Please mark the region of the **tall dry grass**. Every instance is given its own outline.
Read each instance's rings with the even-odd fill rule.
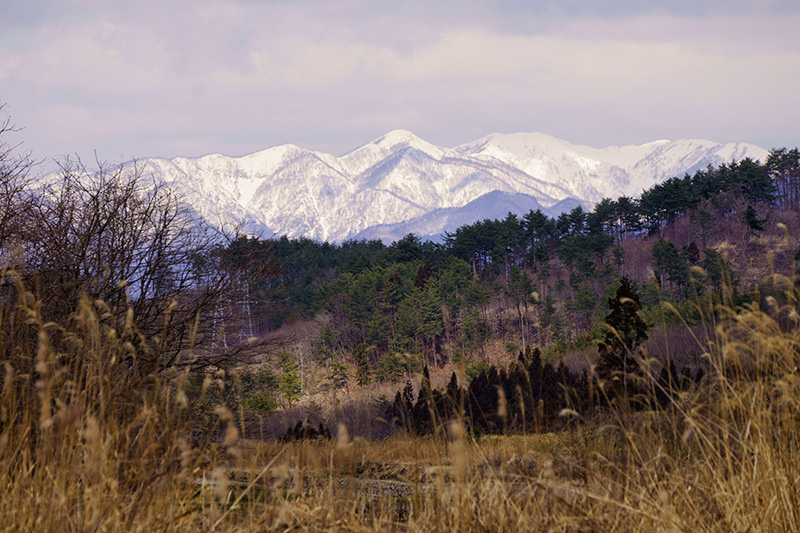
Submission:
[[[159,344],[140,336],[131,317],[117,324],[104,314],[102,303],[82,300],[69,324],[43,324],[36,299],[6,272],[3,285],[9,290],[0,304],[0,346],[5,372],[0,404],[0,486],[6,487],[0,506],[0,523],[4,529],[28,531],[95,530],[194,530],[512,531],[800,531],[800,503],[798,499],[800,428],[800,319],[797,287],[785,279],[786,299],[735,309],[722,305],[714,310],[712,342],[704,344],[709,371],[703,384],[674,396],[665,410],[608,413],[604,424],[580,420],[580,415],[565,410],[564,416],[578,419],[574,429],[560,433],[475,438],[455,419],[444,436],[416,438],[399,435],[376,442],[351,437],[342,425],[334,441],[291,443],[240,441],[233,416],[223,405],[215,408],[221,431],[214,437],[194,434],[184,388],[188,375],[166,368],[139,374],[136,360],[144,351],[151,361]],[[208,378],[203,389],[217,386]]]
[[[164,368],[143,373],[141,359],[158,359],[158,342],[141,336],[130,315],[121,323],[117,323],[102,303],[83,299],[67,324],[46,323],[42,321],[41,301],[22,286],[12,270],[2,275],[3,298],[0,304],[0,351],[3,361],[3,386],[0,395],[0,486],[5,487],[0,503],[0,528],[19,531],[176,530],[193,528],[209,519],[200,512],[195,488],[189,482],[207,459],[192,445],[185,398],[181,386],[187,375]]]

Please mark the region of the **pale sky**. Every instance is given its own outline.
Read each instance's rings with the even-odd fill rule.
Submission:
[[[599,147],[683,138],[750,142],[767,148],[800,144],[800,2],[796,0],[683,0],[666,3],[644,0],[501,0],[393,0],[245,0],[223,1],[195,0],[0,0],[0,103],[8,104],[3,112],[25,130],[5,139],[43,160],[71,155],[114,162],[152,156],[241,155],[287,142],[340,155],[395,129],[408,129],[430,142],[449,147],[492,133],[542,132],[576,143]]]

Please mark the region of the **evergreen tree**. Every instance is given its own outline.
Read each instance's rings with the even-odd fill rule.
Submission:
[[[409,233],[401,239],[392,244],[389,249],[389,255],[392,260],[398,262],[409,262],[421,259],[423,258],[422,242],[418,236],[412,233]]]
[[[376,374],[377,380],[381,382],[389,381],[393,383],[399,382],[403,374],[403,366],[402,362],[396,353],[389,352],[380,356],[378,359]]]
[[[688,282],[688,277],[689,271],[687,261],[680,249],[670,240],[661,239],[653,246],[652,259],[655,267],[663,276],[666,275],[668,280],[679,287],[685,287]]]
[[[389,321],[384,315],[376,310],[370,319],[366,324],[365,329],[366,330],[365,341],[368,345],[373,346],[382,351],[387,351],[391,333],[391,329]]]
[[[686,249],[686,257],[691,264],[697,264],[700,258],[700,251],[698,247],[693,240]]]
[[[550,247],[554,239],[555,229],[555,225],[553,219],[549,218],[539,208],[535,211],[531,211],[523,217],[523,236],[526,241],[529,248],[528,257],[528,261],[535,271],[539,271],[549,261],[550,255]]]
[[[405,407],[409,411],[412,409],[414,401],[413,386],[410,380],[407,380],[405,385],[403,389],[403,393],[402,395]]]
[[[626,277],[621,277],[619,286],[614,297],[608,299],[609,313],[604,320],[608,327],[603,339],[598,344],[600,359],[597,369],[600,377],[608,381],[610,395],[614,397],[622,397],[627,406],[630,391],[632,387],[629,377],[640,374],[640,367],[636,356],[638,348],[647,338],[647,325],[639,314],[641,307],[638,295],[633,290],[632,282]]]
[[[623,196],[616,201],[616,215],[619,221],[618,230],[618,241],[627,240],[629,232],[635,232],[640,230],[640,215],[638,201],[629,197]]]
[[[584,282],[576,286],[573,300],[567,304],[567,308],[575,312],[576,316],[576,324],[583,329],[588,329],[591,324],[591,316],[595,308],[597,302],[597,298],[588,283]]]
[[[592,213],[603,232],[613,236],[617,234],[617,202],[607,198],[603,198],[600,202],[596,204]]]
[[[567,325],[565,319],[555,306],[555,301],[552,295],[548,294],[543,301],[540,322],[541,327],[545,332],[549,333],[550,340],[557,341],[564,341],[567,336]]]
[[[432,268],[430,263],[427,259],[419,268],[416,276],[414,286],[419,289],[424,289],[427,283],[432,276]]]
[[[240,382],[240,386],[242,398],[242,406],[246,409],[264,414],[270,413],[278,407],[278,403],[275,398],[279,385],[278,377],[273,374],[272,370],[268,364],[263,364],[255,375],[245,372],[241,375]]]
[[[700,208],[692,216],[692,221],[700,227],[698,232],[701,238],[701,244],[704,249],[707,245],[707,239],[712,236],[715,232],[716,217],[711,213],[705,209]]]
[[[330,370],[330,364],[334,357],[334,347],[336,343],[336,335],[330,324],[326,324],[320,332],[320,334],[315,343],[315,350],[319,358],[329,372]]]
[[[519,326],[524,350],[527,345],[526,325],[528,314],[528,305],[533,289],[533,283],[527,272],[516,266],[511,267],[507,281],[507,289],[506,293],[515,305],[519,321]]]
[[[701,266],[704,270],[710,281],[714,290],[719,293],[723,286],[727,281],[732,285],[735,283],[730,268],[724,258],[715,250],[711,248],[707,248],[703,250],[705,258],[701,261]]]
[[[447,395],[453,403],[457,402],[460,389],[458,383],[457,377],[455,373],[456,372],[452,372],[450,380],[447,387]]]
[[[356,380],[359,386],[363,387],[367,385],[371,382],[371,373],[368,354],[369,348],[365,343],[359,343],[354,349],[353,354],[353,358],[356,368]]]
[[[800,150],[796,148],[790,150],[784,147],[770,151],[765,165],[774,181],[777,200],[780,207],[784,210],[800,210]]]
[[[443,328],[442,321],[442,307],[438,292],[435,287],[430,286],[421,293],[421,297],[419,301],[420,321],[420,332],[425,340],[429,342],[442,333]]]
[[[412,415],[415,431],[419,434],[428,434],[432,432],[435,424],[435,414],[434,412],[435,404],[433,392],[430,381],[428,368],[426,365],[423,370],[423,377],[421,381],[417,401],[412,410]]]
[[[343,363],[338,361],[330,363],[330,369],[329,378],[334,388],[344,388],[347,393],[349,393],[349,384],[348,380],[349,374],[349,368]]]
[[[766,219],[760,219],[756,210],[752,205],[748,205],[745,214],[745,222],[751,231],[751,232],[763,232],[765,229],[764,224],[766,223]]]
[[[282,371],[280,378],[279,391],[287,402],[290,408],[303,394],[302,385],[298,372],[299,367],[293,356],[287,352],[283,352],[279,355]]]
[[[405,431],[409,432],[413,430],[415,425],[413,418],[414,400],[413,391],[413,387],[410,381],[407,380],[402,392],[398,391],[395,397],[392,409],[391,418],[394,418],[401,423]]]
[[[770,175],[770,171],[767,165],[763,165],[759,162],[746,158],[738,162],[729,164],[731,168],[735,173],[739,191],[751,202],[758,203],[762,202],[769,203],[773,202],[776,190],[775,185]]]

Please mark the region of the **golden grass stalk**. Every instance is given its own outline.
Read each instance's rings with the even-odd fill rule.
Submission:
[[[800,462],[800,327],[797,292],[790,283],[785,301],[734,309],[722,306],[716,309],[714,338],[705,356],[710,370],[703,384],[674,396],[665,410],[620,412],[606,425],[581,421],[575,429],[555,434],[511,435],[473,439],[462,420],[447,421],[448,431],[429,437],[396,436],[376,443],[350,436],[343,425],[334,441],[280,443],[241,441],[231,411],[218,405],[219,430],[214,438],[194,436],[187,406],[186,373],[163,369],[157,374],[141,374],[137,362],[143,355],[152,361],[156,344],[142,338],[130,317],[117,324],[98,302],[82,301],[69,324],[43,324],[36,299],[17,284],[16,293],[0,302],[0,347],[3,375],[0,397],[0,485],[7,488],[0,503],[0,522],[5,528],[24,531],[86,530],[389,531],[800,531]],[[579,413],[566,409],[563,416],[580,419]],[[217,385],[208,378],[201,393]]]

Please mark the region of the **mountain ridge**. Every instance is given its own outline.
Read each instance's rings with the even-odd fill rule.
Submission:
[[[589,207],[604,197],[633,196],[673,176],[682,176],[709,165],[718,165],[747,157],[764,161],[768,150],[746,143],[718,143],[702,139],[659,140],[644,144],[597,148],[576,144],[542,133],[491,134],[451,148],[437,146],[406,130],[394,130],[339,157],[290,144],[278,145],[238,157],[210,154],[196,158],[143,158],[136,162],[158,181],[171,184],[197,212],[213,225],[265,237],[274,234],[338,242],[351,238],[382,234],[388,239],[403,228],[441,228],[441,232],[455,230],[447,220],[481,220],[486,215],[468,212],[479,207],[494,216],[505,202],[518,207],[520,200],[548,211],[560,202]],[[442,233],[419,235],[424,238],[437,238]],[[486,200],[496,198],[498,206],[487,205]]]

